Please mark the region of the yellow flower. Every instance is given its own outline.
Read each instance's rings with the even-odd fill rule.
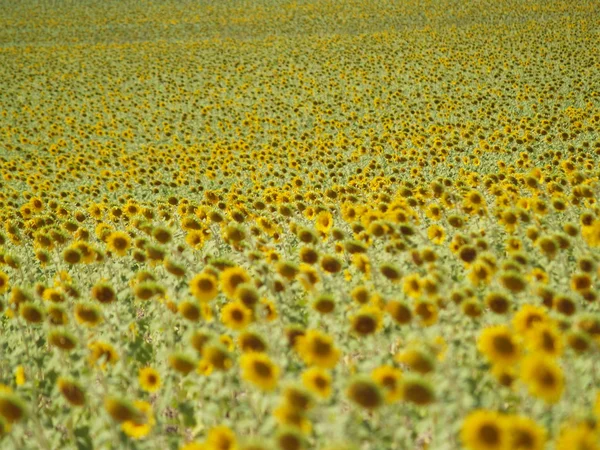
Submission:
[[[350,383],[347,389],[346,395],[351,401],[365,409],[370,410],[376,409],[382,405],[384,400],[382,392],[376,383],[370,379],[365,377],[355,377]]]
[[[132,420],[126,420],[120,424],[124,433],[135,439],[140,439],[148,435],[155,424],[155,419],[153,414],[151,405],[147,402],[139,400],[133,402],[133,404],[140,416]]]
[[[413,274],[406,275],[403,279],[403,290],[406,295],[412,298],[419,298],[422,292],[421,279],[418,274],[413,273]]]
[[[340,351],[334,346],[332,338],[326,334],[316,330],[308,330],[304,335],[297,338],[297,349],[304,362],[308,365],[314,365],[323,368],[334,368],[340,357]]]
[[[582,423],[574,426],[571,424],[566,424],[562,428],[558,437],[555,443],[555,450],[600,450],[600,446],[598,438],[598,431],[590,427],[587,423]]]
[[[107,245],[109,250],[119,256],[125,256],[127,252],[131,245],[131,238],[127,233],[118,231],[114,231],[109,234],[106,239]]]
[[[195,359],[184,353],[177,352],[170,355],[168,359],[170,367],[171,367],[176,371],[180,373],[184,376],[188,374],[197,367],[197,363]]]
[[[277,309],[275,303],[271,300],[264,298],[260,300],[260,308],[264,319],[270,322],[274,321],[278,316]]]
[[[420,349],[414,348],[411,349],[407,349],[397,355],[395,359],[400,363],[405,364],[413,371],[418,373],[425,374],[432,372],[435,368],[435,359],[431,355]]]
[[[437,322],[438,316],[438,310],[437,306],[433,303],[425,300],[421,300],[416,302],[414,308],[415,314],[419,317],[421,325],[425,327],[431,326]]]
[[[294,427],[306,434],[310,433],[312,429],[312,425],[306,416],[305,411],[293,407],[286,401],[285,401],[273,410],[273,415],[279,424],[281,425]]]
[[[242,378],[254,384],[265,391],[271,391],[277,386],[280,370],[270,359],[266,354],[253,352],[243,354],[240,359],[240,364],[242,371]]]
[[[373,306],[362,306],[358,313],[351,317],[351,324],[353,332],[361,336],[365,336],[373,334],[381,328],[382,322],[382,315],[381,310]]]
[[[539,323],[529,333],[525,342],[529,349],[534,352],[538,351],[547,354],[548,356],[559,357],[562,353],[564,349],[564,344],[562,336],[559,330],[553,325],[549,323]]]
[[[402,392],[401,387],[402,371],[389,365],[383,365],[374,369],[371,374],[372,379],[381,387],[384,393],[386,402],[391,403],[401,399]]]
[[[523,336],[527,334],[537,323],[546,322],[548,321],[548,316],[546,311],[543,307],[526,304],[520,308],[514,316],[512,322],[513,326],[517,333]]]
[[[123,423],[126,421],[133,421],[139,423],[143,423],[143,416],[139,413],[141,413],[131,402],[125,399],[113,396],[110,396],[104,399],[104,408],[114,421],[118,423]]]
[[[548,403],[555,403],[561,398],[564,388],[564,376],[561,368],[554,360],[545,355],[537,353],[529,355],[522,360],[520,377],[527,386],[530,394],[534,396],[542,399]]]
[[[330,231],[333,225],[333,219],[331,213],[328,211],[321,211],[316,217],[316,227],[319,232],[326,234]]]
[[[221,311],[221,322],[226,326],[234,330],[243,330],[252,320],[252,311],[247,308],[242,302],[238,301],[230,302],[223,307]]]
[[[9,279],[7,274],[1,271],[0,272],[0,294],[2,294],[8,290],[9,284]]]
[[[481,333],[478,340],[478,348],[480,352],[484,354],[489,361],[494,364],[503,364],[510,365],[516,363],[520,357],[520,346],[517,340],[508,327],[501,325],[485,328]]]
[[[176,308],[183,317],[191,322],[198,322],[202,316],[201,308],[196,302],[192,301],[182,301]]]
[[[145,391],[150,393],[155,392],[160,388],[161,383],[161,379],[159,373],[154,369],[150,367],[145,367],[139,370],[138,380],[141,387]]]
[[[468,415],[463,422],[461,430],[461,439],[465,447],[470,450],[502,450],[506,449],[507,442],[506,423],[505,418],[496,412],[483,410],[476,410]]]
[[[446,237],[446,232],[442,226],[434,224],[427,228],[427,235],[430,241],[435,244],[440,245],[445,241]]]
[[[80,384],[76,381],[72,379],[68,378],[59,377],[57,381],[57,386],[60,392],[67,401],[73,406],[83,406],[85,403],[85,393],[83,389]]]
[[[25,404],[21,398],[10,392],[0,391],[0,417],[2,417],[10,424],[20,421],[27,415],[27,410]]]
[[[212,300],[217,296],[218,292],[218,288],[217,281],[215,277],[208,273],[199,273],[193,277],[189,284],[192,293],[196,299],[202,302],[206,302]]]
[[[90,350],[89,362],[91,366],[95,366],[98,362],[103,370],[108,364],[114,364],[120,359],[116,351],[112,345],[108,343],[100,341],[94,341],[89,344],[88,347]]]
[[[21,365],[19,365],[15,370],[15,382],[17,386],[22,386],[26,381],[25,368]]]
[[[546,432],[544,428],[539,425],[533,420],[527,417],[521,416],[508,416],[506,420],[508,448],[512,450],[543,450],[546,443]]]
[[[332,392],[332,378],[330,374],[323,369],[316,367],[312,367],[302,372],[302,381],[305,387],[322,399],[326,399],[329,398]]]
[[[214,427],[209,430],[207,439],[206,444],[206,450],[237,450],[237,439],[234,433],[231,429],[226,426],[221,425]]]
[[[588,226],[582,226],[582,235],[585,240],[589,246],[594,247],[600,247],[600,219],[596,219]]]
[[[401,385],[401,395],[403,400],[420,406],[424,406],[432,403],[435,399],[435,393],[431,384],[423,377],[411,374],[403,378]]]
[[[220,278],[222,290],[229,298],[234,298],[235,291],[238,285],[251,282],[251,279],[247,272],[241,267],[228,267],[221,273]]]

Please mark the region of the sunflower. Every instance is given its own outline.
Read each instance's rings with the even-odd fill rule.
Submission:
[[[353,332],[361,336],[365,336],[373,334],[381,328],[382,322],[382,314],[379,308],[372,306],[362,306],[356,315],[351,318],[351,325]]]
[[[505,387],[511,387],[516,379],[517,379],[517,375],[514,368],[511,366],[506,366],[502,364],[498,364],[493,366],[491,370],[491,374],[495,377],[499,384]]]
[[[73,406],[84,406],[86,399],[85,392],[82,386],[76,381],[70,378],[59,377],[57,381],[57,386],[59,391],[65,399]]]
[[[543,307],[526,304],[517,311],[513,317],[512,324],[517,333],[521,335],[526,335],[537,323],[546,322],[548,321],[548,316],[546,311]]]
[[[393,403],[401,398],[401,387],[402,371],[389,365],[383,365],[374,369],[371,374],[372,379],[380,386],[384,393],[385,399],[387,403]]]
[[[32,302],[22,302],[18,306],[19,315],[29,323],[32,324],[37,324],[43,322],[46,315],[43,308],[39,305],[35,304]]]
[[[62,289],[58,288],[46,288],[43,293],[43,299],[50,302],[55,303],[62,303],[66,300],[65,295]]]
[[[238,337],[238,344],[242,352],[264,352],[267,350],[267,346],[266,342],[263,337],[259,334],[251,331],[247,331],[241,333]]]
[[[383,394],[378,385],[374,381],[369,378],[363,377],[355,377],[350,383],[347,389],[346,395],[351,401],[365,409],[372,410],[379,407],[383,404],[384,398]]]
[[[139,370],[138,376],[138,380],[140,385],[143,390],[150,393],[155,392],[160,388],[161,383],[161,379],[159,373],[154,368],[150,367],[144,367]]]
[[[310,246],[303,246],[299,251],[299,257],[301,262],[307,264],[311,265],[316,263],[319,259],[319,254],[317,250]]]
[[[561,430],[555,442],[555,450],[599,450],[600,446],[598,443],[598,431],[591,427],[585,423],[581,423],[574,426],[571,424],[567,424],[561,428]]]
[[[21,398],[15,394],[8,392],[4,392],[0,391],[0,416],[10,424],[16,423],[24,418],[27,414],[27,409],[25,404]]]
[[[89,303],[77,303],[74,310],[75,316],[78,323],[88,326],[92,327],[98,325],[102,320],[102,313],[100,309],[97,305]]]
[[[127,233],[119,231],[114,231],[109,234],[106,238],[106,242],[109,250],[119,256],[125,256],[127,252],[131,245],[131,238]]]
[[[123,423],[127,421],[143,422],[143,417],[140,412],[133,403],[126,399],[113,396],[109,396],[104,399],[104,408],[114,421],[118,423]]]
[[[0,271],[0,294],[4,294],[8,289],[9,284],[8,283],[8,274],[7,276],[4,272]]]
[[[395,300],[390,300],[386,306],[386,310],[397,324],[402,325],[410,323],[412,319],[413,315],[412,311],[409,306],[405,303],[401,301]]]
[[[234,298],[235,291],[239,284],[248,283],[252,280],[251,279],[247,272],[243,268],[239,267],[226,267],[222,272],[220,276],[221,287],[223,292],[230,298]]]
[[[317,296],[312,303],[312,308],[321,314],[328,314],[333,312],[335,308],[335,299],[333,295],[328,293],[324,293]]]
[[[564,376],[561,368],[554,360],[544,354],[534,353],[524,358],[521,367],[520,377],[527,386],[530,394],[534,396],[542,399],[548,403],[555,403],[561,398],[564,388]]]
[[[302,381],[305,387],[319,397],[323,399],[329,398],[332,392],[332,377],[326,370],[316,367],[310,367],[302,373]]]
[[[265,353],[246,353],[241,356],[240,363],[242,371],[242,378],[252,383],[265,391],[271,391],[277,386],[280,370],[270,359]]]
[[[308,330],[304,335],[298,337],[297,348],[303,361],[308,365],[314,365],[323,368],[334,368],[340,357],[340,351],[334,346],[332,338],[328,335],[317,330]]]
[[[215,341],[217,342],[210,342],[203,346],[202,353],[203,360],[216,370],[225,371],[229,370],[233,363],[230,355],[226,347],[221,342]]]
[[[100,282],[92,287],[91,294],[92,298],[103,304],[108,304],[113,303],[116,299],[116,293],[113,287],[109,284],[105,282]]]
[[[559,357],[562,353],[564,349],[564,345],[562,336],[559,330],[552,323],[542,323],[535,326],[526,339],[526,344],[529,349],[534,352],[538,351],[547,354],[548,356]]]
[[[250,310],[254,310],[254,309],[260,298],[257,288],[251,283],[244,283],[237,286],[234,293],[234,297],[237,301],[241,302],[244,306]]]
[[[266,321],[271,322],[275,320],[278,316],[277,307],[276,309],[275,303],[271,300],[264,298],[260,302],[259,317],[263,317]]]
[[[301,431],[294,427],[285,427],[277,432],[274,440],[275,440],[276,445],[279,450],[301,450],[305,449],[306,442],[306,438],[302,435]]]
[[[25,371],[25,368],[21,365],[20,365],[16,367],[15,372],[15,383],[17,386],[21,386],[26,383],[27,379]]]
[[[227,334],[221,334],[218,339],[220,343],[224,345],[227,349],[230,352],[234,350],[234,342],[232,337]]]
[[[415,314],[419,317],[421,325],[425,327],[431,326],[437,322],[438,316],[438,309],[435,304],[429,301],[425,300],[420,300],[415,303],[414,310]]]
[[[155,424],[155,420],[150,403],[140,400],[133,401],[133,406],[137,409],[139,417],[133,419],[126,420],[121,423],[121,428],[125,434],[134,439],[140,439],[146,437],[150,432],[152,428]]]
[[[401,396],[403,400],[413,403],[419,406],[424,406],[432,403],[435,399],[435,395],[432,385],[424,378],[417,375],[408,375],[403,378],[401,385]]]
[[[501,292],[489,292],[485,298],[485,303],[488,308],[492,311],[497,314],[504,314],[508,312],[510,308],[511,304],[511,300],[508,296]]]
[[[512,450],[544,450],[546,442],[546,432],[544,428],[539,425],[533,420],[528,417],[520,416],[507,416],[506,424],[508,447]]]
[[[216,278],[210,274],[205,272],[195,275],[189,284],[190,289],[195,298],[199,301],[203,302],[207,302],[215,298],[218,293],[218,286]]]
[[[464,420],[462,426],[460,435],[464,446],[471,450],[503,450],[506,448],[508,436],[507,437],[506,421],[504,417],[493,411],[481,410],[477,410],[470,413]]]
[[[446,233],[443,227],[436,224],[432,224],[427,230],[427,235],[429,240],[433,243],[437,245],[441,245],[445,241],[446,237]]]
[[[90,366],[94,366],[100,363],[100,366],[103,370],[109,364],[113,365],[120,359],[114,347],[110,344],[106,342],[100,341],[94,341],[88,344],[90,352],[89,358],[88,358]]]
[[[316,229],[320,232],[324,234],[328,234],[331,229],[333,225],[333,219],[331,213],[328,211],[321,211],[316,217]]]
[[[311,391],[300,385],[296,384],[289,384],[284,388],[283,393],[284,403],[288,405],[295,410],[306,412],[313,408],[314,404],[314,399]]]
[[[197,363],[195,359],[188,355],[180,352],[178,352],[170,355],[168,359],[169,364],[171,368],[185,376],[197,367]]]
[[[379,268],[380,273],[387,279],[392,282],[396,282],[400,281],[401,277],[401,272],[399,268],[395,265],[391,263],[386,262],[381,264]]]
[[[68,248],[63,251],[62,255],[63,259],[67,264],[72,265],[78,264],[82,259],[82,255],[80,251],[78,249],[74,248]]]
[[[252,311],[245,306],[241,301],[234,301],[226,304],[221,311],[221,322],[227,327],[234,330],[240,330],[245,328],[252,320]]]
[[[235,450],[237,447],[237,439],[234,433],[229,427],[222,425],[211,428],[208,432],[206,443],[206,450]]]
[[[489,361],[494,364],[500,363],[508,365],[513,364],[519,360],[520,356],[520,346],[516,338],[507,326],[501,325],[486,328],[481,332],[478,341],[478,348],[480,352],[484,354]]]
[[[422,374],[426,374],[435,370],[435,359],[428,353],[421,349],[414,348],[405,350],[397,355],[395,356],[396,361],[407,366],[413,371]]]
[[[420,298],[422,291],[421,279],[419,275],[415,273],[407,275],[403,278],[403,292],[408,296],[412,298]]]
[[[196,302],[192,301],[183,301],[177,305],[177,310],[183,317],[191,322],[198,322],[202,316],[201,308]]]
[[[285,401],[273,410],[273,415],[278,423],[281,425],[296,428],[306,435],[312,431],[312,425],[306,416],[305,412],[303,410],[295,408],[287,402]]]
[[[48,335],[47,341],[49,345],[54,346],[64,351],[70,351],[74,349],[77,345],[77,340],[72,334],[65,330],[52,330]]]
[[[342,268],[342,262],[336,257],[332,255],[326,254],[321,257],[320,265],[322,269],[326,272],[331,274],[340,272]]]
[[[211,333],[203,330],[197,330],[192,333],[190,338],[190,342],[193,348],[201,355],[203,350],[204,345],[211,341]]]
[[[585,240],[590,247],[600,247],[600,219],[596,219],[588,226],[582,226],[582,235]]]

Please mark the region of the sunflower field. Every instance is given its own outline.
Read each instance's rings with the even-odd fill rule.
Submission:
[[[176,0],[0,0],[0,449],[319,450],[600,450],[600,3],[594,0]]]

